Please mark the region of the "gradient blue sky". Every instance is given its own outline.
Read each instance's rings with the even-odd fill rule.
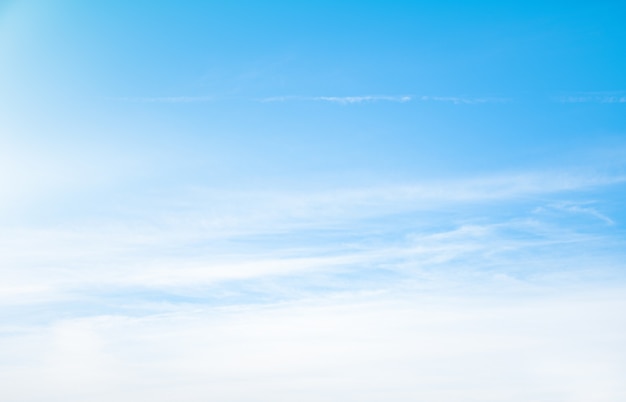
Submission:
[[[309,1],[0,1],[0,384],[2,401],[331,401],[624,401],[626,366],[626,230],[626,5],[621,1],[535,2],[457,1]]]

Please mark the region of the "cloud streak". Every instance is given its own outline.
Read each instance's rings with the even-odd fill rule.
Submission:
[[[462,96],[406,95],[354,95],[352,96],[272,96],[253,100],[265,103],[294,102],[324,102],[345,105],[351,105],[384,102],[400,103],[419,102],[425,102],[448,103],[458,105],[475,105],[493,103],[507,103],[512,102],[512,98],[502,97],[476,97]],[[553,97],[554,101],[560,103],[585,103],[618,104],[626,103],[626,94],[622,92],[593,92]],[[166,96],[164,97],[123,97],[111,98],[117,101],[135,103],[203,103],[219,101],[219,97],[211,96]]]
[[[316,101],[343,104],[349,104],[368,103],[385,101],[383,102],[393,102],[404,103],[412,100],[412,96],[397,96],[375,95],[367,95],[365,96],[345,96],[341,97],[337,96],[316,96],[312,97],[302,96],[283,96],[269,97],[261,99],[262,102],[277,102],[300,101]]]
[[[105,289],[146,288],[194,293],[203,287],[254,280],[272,284],[276,278],[292,278],[322,275],[332,289],[342,275],[364,266],[384,275],[394,272],[407,276],[407,266],[420,267],[416,272],[443,264],[455,271],[457,259],[473,263],[465,269],[477,272],[499,254],[553,245],[569,251],[568,244],[595,243],[596,236],[578,234],[566,225],[560,232],[552,230],[550,225],[559,224],[559,216],[536,216],[537,205],[527,199],[552,197],[572,191],[591,191],[595,188],[621,184],[625,179],[617,177],[544,175],[518,175],[455,181],[445,183],[303,193],[267,192],[258,193],[194,192],[184,195],[185,210],[178,209],[181,199],[171,199],[171,206],[150,207],[149,199],[142,201],[142,208],[150,211],[147,217],[127,222],[107,221],[86,226],[8,230],[0,232],[2,261],[0,299],[6,305],[37,303],[46,298],[59,300],[93,292],[94,286]],[[539,206],[568,214],[593,216],[604,222],[614,222],[609,216],[572,202],[541,202]],[[465,223],[495,206],[508,213],[495,222]],[[507,257],[499,262],[502,268],[516,265]],[[397,224],[394,215],[400,220],[422,222],[418,225]],[[446,223],[457,210],[466,212]],[[397,240],[378,240],[374,233]],[[389,224],[377,223],[380,218],[391,219]],[[564,205],[556,210],[549,205]]]
[[[107,220],[72,226],[3,228],[0,232],[0,375],[4,399],[62,401],[205,400],[236,402],[271,394],[272,399],[315,401],[337,398],[348,401],[425,400],[449,402],[461,399],[522,401],[552,399],[611,402],[626,394],[621,375],[626,359],[622,333],[626,331],[622,243],[610,234],[576,222],[589,215],[605,229],[610,216],[580,200],[580,196],[625,182],[621,176],[537,172],[380,187],[297,192],[234,192],[207,190],[179,193],[170,201],[141,199],[142,216],[131,220]]]
[[[557,97],[555,101],[562,103],[591,103],[614,104],[621,104],[626,103],[626,93],[620,91],[618,92],[593,92],[576,94]]]
[[[510,99],[504,98],[472,97],[448,96],[422,96],[418,98],[421,101],[430,102],[428,101],[437,102],[443,102],[457,104],[474,104],[495,103],[499,103],[510,102]]]
[[[114,98],[114,100],[125,102],[138,103],[200,103],[211,102],[215,101],[215,98],[211,96],[174,96],[172,97],[126,97]]]
[[[472,104],[495,103],[509,102],[509,99],[501,98],[487,98],[473,97],[451,96],[422,96],[402,95],[398,96],[376,95],[368,95],[366,96],[316,96],[312,97],[302,96],[283,96],[269,97],[261,99],[262,102],[278,102],[301,101],[313,101],[334,103],[346,105],[351,104],[369,103],[378,102],[395,102],[399,103],[416,102],[437,102],[457,104]]]

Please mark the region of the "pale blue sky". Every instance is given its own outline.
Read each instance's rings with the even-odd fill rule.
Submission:
[[[359,1],[309,2],[0,0],[0,380],[2,401],[331,401],[621,401],[625,399],[626,337],[626,207],[626,7],[623,2]]]

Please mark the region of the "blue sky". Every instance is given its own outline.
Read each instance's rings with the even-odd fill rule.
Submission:
[[[207,401],[389,401],[621,401],[626,397],[625,232],[626,164],[626,6],[619,1],[539,2],[442,1],[382,2],[113,1],[103,2],[0,0],[0,372],[2,401]]]

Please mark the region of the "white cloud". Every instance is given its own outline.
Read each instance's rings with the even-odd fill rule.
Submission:
[[[605,103],[609,104],[620,103],[626,103],[626,93],[622,92],[587,92],[583,93],[561,96],[556,98],[556,101],[563,103]]]
[[[551,208],[558,210],[564,211],[575,214],[580,214],[590,216],[595,218],[609,225],[615,225],[615,221],[606,215],[602,213],[595,208],[589,206],[592,202],[568,202],[564,203],[553,204],[546,207]],[[540,212],[544,210],[544,208],[541,209],[536,212]]]
[[[156,402],[176,400],[264,401],[289,400],[316,401],[339,399],[346,401],[498,401],[556,400],[615,402],[626,396],[623,380],[626,359],[622,338],[626,325],[622,312],[626,306],[622,288],[609,292],[564,293],[508,299],[462,295],[415,295],[402,299],[363,295],[340,299],[322,299],[260,307],[182,310],[172,314],[140,318],[109,316],[64,320],[47,327],[34,328],[0,343],[2,394],[4,400],[56,401],[121,401],[152,400]]]
[[[481,97],[483,98],[470,97],[448,96],[421,96],[418,100],[424,101],[447,102],[455,104],[470,104],[493,103],[499,103],[508,102],[511,100],[504,98],[489,98]]]
[[[261,100],[263,102],[275,102],[298,101],[319,101],[343,104],[349,104],[364,103],[384,101],[393,102],[398,102],[402,103],[411,101],[413,97],[409,96],[366,95],[368,96],[345,96],[341,97],[335,96],[316,96],[312,97],[298,96],[286,96],[268,97]]]
[[[422,101],[445,102],[456,104],[472,104],[509,102],[509,99],[501,98],[473,97],[447,96],[421,96],[417,97],[408,95],[398,96],[372,95],[366,96],[315,96],[311,97],[303,96],[283,96],[269,97],[261,99],[262,102],[276,102],[299,101],[321,101],[342,104],[349,104],[366,103],[383,101],[403,103],[413,101]]]
[[[456,269],[458,259],[472,264],[470,271],[478,271],[497,260],[503,270],[516,262],[515,254],[550,244],[562,251],[567,243],[592,245],[596,238],[580,235],[566,226],[561,231],[554,231],[531,214],[532,208],[516,218],[499,218],[494,222],[463,223],[463,219],[474,219],[497,204],[502,208],[517,200],[623,182],[622,177],[573,176],[543,173],[451,181],[445,183],[301,193],[277,192],[194,192],[182,195],[186,208],[180,211],[181,198],[171,199],[169,205],[159,198],[160,206],[140,205],[147,215],[133,220],[92,222],[87,225],[65,225],[62,229],[52,227],[3,229],[0,233],[0,253],[3,267],[0,271],[0,280],[4,285],[0,300],[6,305],[37,303],[43,300],[74,298],[99,286],[105,293],[127,288],[144,288],[195,293],[197,289],[219,283],[282,277],[348,272],[359,266],[383,267],[410,275],[425,268],[448,264],[448,269]],[[468,210],[470,215],[446,223],[430,215],[438,213],[448,214],[460,208]],[[417,222],[412,227],[400,226],[394,221],[374,223],[379,219],[404,214]],[[547,259],[556,255],[579,268],[582,261],[543,250],[539,255]],[[401,236],[394,241],[371,241],[381,235]],[[303,236],[310,239],[303,243],[296,240]]]
[[[189,192],[167,202],[159,197],[159,208],[142,199],[145,214],[135,220],[108,221],[50,227],[3,229],[0,233],[0,338],[0,397],[4,400],[54,401],[217,400],[228,402],[254,400],[439,401],[499,401],[557,400],[615,402],[626,396],[622,380],[626,362],[623,284],[619,281],[606,284],[612,270],[623,270],[623,253],[614,239],[601,233],[579,232],[577,227],[534,212],[538,204],[545,208],[592,208],[582,202],[550,200],[556,194],[566,198],[599,187],[623,183],[623,177],[543,172],[433,183],[303,192]],[[503,216],[492,213],[496,209],[509,211]]]
[[[440,102],[458,104],[473,104],[509,102],[511,99],[504,98],[482,97],[444,96],[426,96],[398,95],[357,95],[353,96],[275,96],[258,99],[261,102],[290,102],[294,101],[305,102],[324,102],[335,103],[344,105],[355,104],[381,102],[391,102],[404,103],[413,101],[434,102]],[[216,101],[216,97],[206,96],[176,96],[172,97],[123,97],[114,99],[120,101],[142,103],[188,103],[209,102]]]
[[[211,102],[215,100],[215,98],[210,96],[174,96],[170,97],[130,97],[114,98],[115,100],[128,102],[143,103],[192,103],[207,102]]]

